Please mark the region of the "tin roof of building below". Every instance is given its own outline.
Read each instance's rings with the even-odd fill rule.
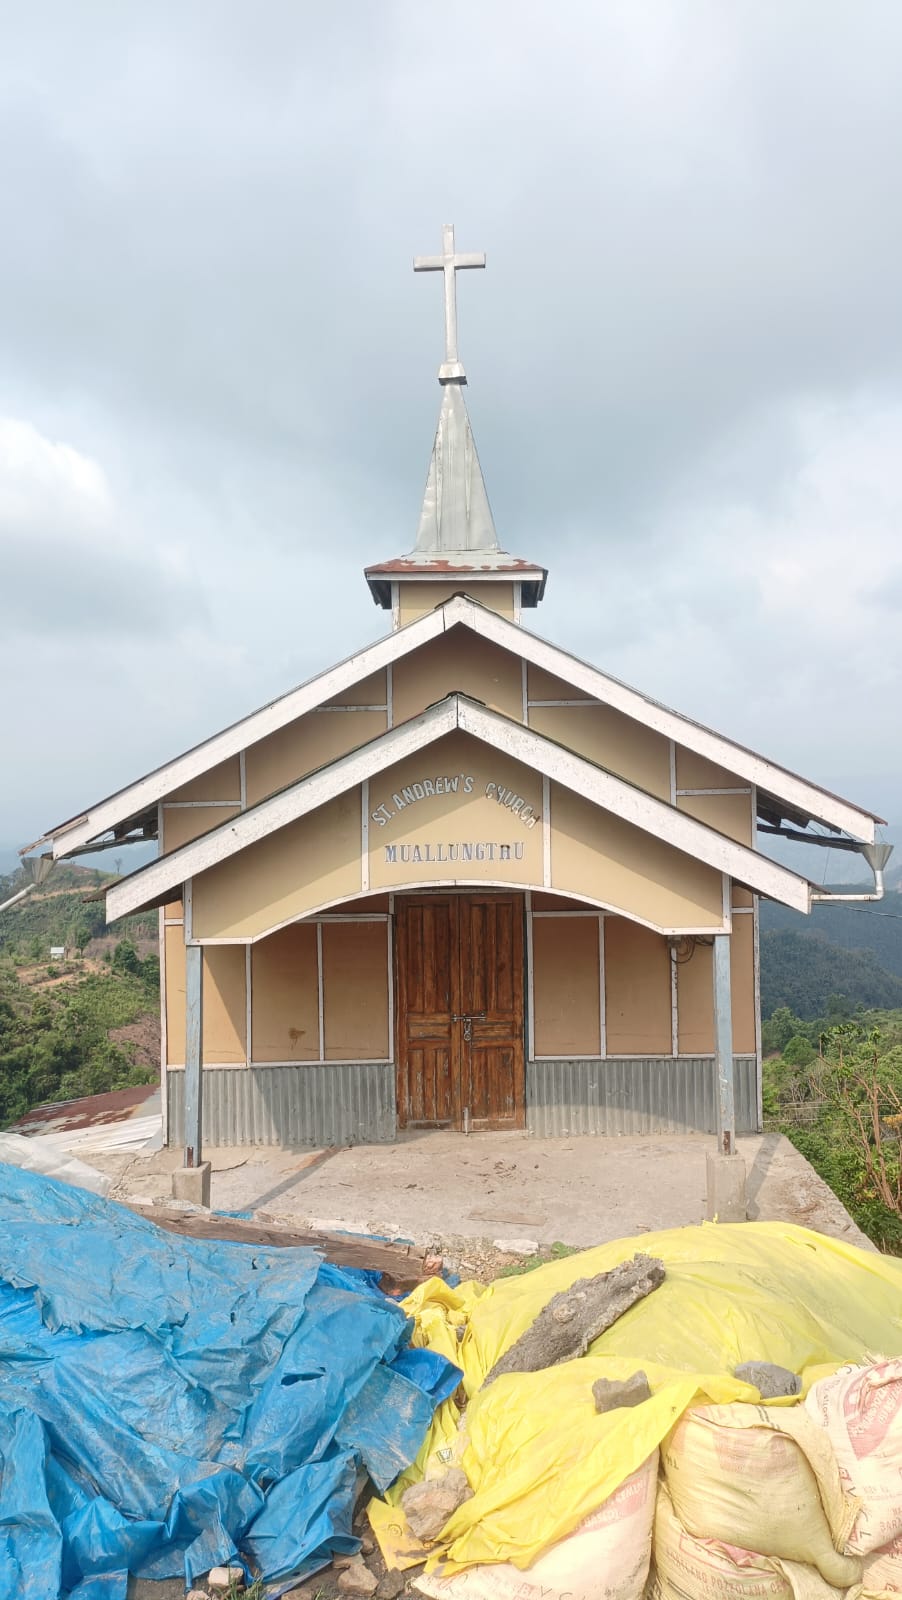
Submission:
[[[140,1147],[153,1138],[157,1125],[161,1125],[161,1092],[159,1083],[151,1083],[98,1095],[33,1107],[6,1131],[29,1137],[47,1138],[61,1150],[87,1144],[95,1150],[133,1145]]]

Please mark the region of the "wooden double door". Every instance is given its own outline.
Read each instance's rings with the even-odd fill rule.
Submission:
[[[397,1104],[400,1127],[519,1128],[525,1124],[524,1063],[524,902],[521,894],[490,893],[469,895],[438,894],[396,899]]]

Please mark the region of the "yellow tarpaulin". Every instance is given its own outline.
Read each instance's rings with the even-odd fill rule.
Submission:
[[[432,1278],[403,1302],[416,1324],[414,1342],[447,1354],[463,1369],[467,1406],[461,1431],[453,1401],[441,1406],[416,1464],[369,1513],[388,1565],[410,1565],[427,1558],[446,1573],[471,1564],[504,1561],[526,1568],[539,1552],[571,1532],[650,1456],[691,1402],[758,1401],[758,1391],[731,1376],[738,1363],[756,1359],[775,1363],[803,1375],[803,1394],[817,1377],[846,1362],[902,1354],[902,1262],[788,1224],[752,1223],[735,1226],[705,1225],[616,1241],[488,1286],[467,1282],[455,1290]],[[537,1373],[501,1377],[482,1391],[485,1375],[556,1293],[630,1259],[638,1249],[665,1262],[666,1282],[595,1341],[586,1357]],[[408,1483],[441,1473],[450,1462],[463,1466],[474,1493],[447,1523],[440,1546],[421,1547],[408,1530],[398,1503]],[[626,1378],[640,1368],[646,1371],[653,1397],[639,1407],[596,1415],[591,1386],[598,1377]]]

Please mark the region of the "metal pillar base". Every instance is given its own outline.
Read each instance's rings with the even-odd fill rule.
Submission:
[[[744,1159],[737,1154],[729,1155],[708,1152],[706,1156],[707,1220],[722,1223],[737,1223],[747,1221],[747,1171]]]
[[[211,1164],[207,1160],[198,1166],[177,1168],[172,1173],[172,1195],[175,1200],[186,1201],[209,1209],[211,1201]]]

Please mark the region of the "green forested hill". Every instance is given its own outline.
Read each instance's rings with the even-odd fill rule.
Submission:
[[[831,996],[844,996],[853,1010],[857,1007],[887,1009],[902,1007],[902,977],[882,967],[871,950],[843,949],[822,937],[787,930],[782,932],[763,932],[761,938],[761,992],[762,1016],[769,1017],[778,1007],[787,1006],[798,1017],[812,1019],[828,1012]]]
[[[808,916],[771,902],[761,901],[760,923],[762,932],[790,932],[819,936],[839,948],[852,951],[868,950],[872,952],[880,966],[890,972],[902,977],[902,891],[888,892],[883,901],[869,905],[816,905]],[[847,884],[836,892],[852,892]]]
[[[69,864],[62,864],[54,869],[46,883],[0,914],[0,952],[32,955],[36,960],[45,958],[51,945],[84,950],[94,941],[115,942],[125,936],[140,944],[157,938],[157,913],[122,920],[111,929],[106,926],[103,898],[95,898],[105,885],[114,881],[116,875]],[[0,905],[16,894],[28,881],[20,870],[0,878]]]
[[[46,882],[0,915],[0,1127],[41,1102],[63,1100],[154,1081],[159,1073],[159,967],[156,914],[127,919],[108,930],[102,900],[91,899],[111,875],[71,865],[58,867]],[[24,885],[21,872],[0,879],[0,903]],[[65,946],[67,954],[61,963],[50,962],[50,946]]]

